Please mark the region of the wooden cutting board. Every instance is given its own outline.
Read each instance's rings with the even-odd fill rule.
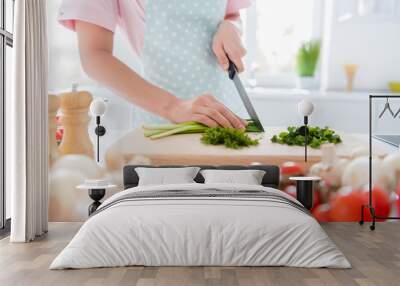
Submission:
[[[292,161],[297,162],[306,167],[321,160],[321,151],[317,149],[308,148],[308,163],[304,163],[304,147],[282,145],[270,142],[270,138],[275,134],[281,132],[284,128],[275,127],[273,128],[267,128],[266,132],[262,134],[255,133],[249,135],[254,138],[261,138],[260,144],[257,146],[236,150],[227,148],[222,146],[212,146],[204,144],[200,142],[201,134],[193,134],[177,135],[155,140],[144,137],[142,130],[138,129],[130,132],[114,143],[106,152],[106,162],[109,170],[116,170],[131,162],[136,163],[135,156],[140,155],[149,159],[153,165],[174,164],[209,164],[213,165],[230,164],[235,164],[246,165],[254,163],[273,164],[279,165],[287,161]],[[337,155],[343,158],[351,158],[356,150],[364,149],[368,151],[368,136],[364,134],[358,134],[338,132],[343,139],[343,143],[336,145]],[[389,152],[385,145],[374,139],[374,154],[381,157],[385,156]]]

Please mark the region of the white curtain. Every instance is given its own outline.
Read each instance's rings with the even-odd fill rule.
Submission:
[[[7,155],[6,159],[7,169],[7,186],[11,191],[11,233],[10,242],[27,242],[32,240],[46,232],[48,228],[48,179],[47,104],[47,77],[48,63],[46,9],[46,0],[20,0],[15,2],[14,70],[13,75],[13,91],[11,97],[6,99],[10,102],[6,112],[7,136],[6,149]]]

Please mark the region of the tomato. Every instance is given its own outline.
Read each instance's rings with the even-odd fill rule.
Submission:
[[[378,187],[374,187],[372,191],[372,204],[375,208],[375,212],[377,216],[386,217],[390,215],[391,206],[389,194],[384,190]],[[361,191],[364,205],[368,205],[369,201],[369,194],[368,189],[364,189],[366,190]],[[371,221],[372,219],[369,209],[364,209],[364,220],[367,221]],[[384,221],[380,219],[378,220],[377,218],[377,221]]]
[[[361,217],[361,205],[368,205],[369,201],[369,194],[368,190],[350,190],[347,188],[343,189],[337,193],[335,198],[331,200],[330,221],[359,221]],[[373,187],[373,194],[372,201],[377,216],[387,217],[390,213],[390,202],[389,195],[385,191],[377,187]],[[364,221],[371,221],[372,219],[369,208],[364,208]],[[381,220],[377,219],[377,221],[383,221]]]
[[[329,221],[343,222],[360,221],[361,206],[364,202],[362,193],[359,191],[350,190],[347,188],[340,191],[338,191],[335,197],[331,202],[331,209],[329,213]]]
[[[330,219],[329,215],[330,213],[330,209],[331,209],[330,205],[326,203],[327,204],[321,204],[315,207],[312,211],[313,216],[320,222],[328,222]]]
[[[61,132],[58,130],[57,129],[56,136],[56,141],[61,141],[63,136],[62,132]]]
[[[298,164],[294,162],[287,162],[283,163],[280,169],[282,175],[288,175],[303,174],[304,172],[302,167]]]

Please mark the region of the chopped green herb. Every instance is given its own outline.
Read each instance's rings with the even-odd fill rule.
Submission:
[[[341,137],[332,130],[327,127],[323,128],[310,126],[308,129],[308,145],[312,148],[320,148],[321,144],[329,143],[338,144],[342,142]],[[282,132],[277,135],[275,135],[271,138],[271,142],[275,143],[284,144],[291,146],[295,145],[298,146],[305,146],[305,137],[299,128],[293,126],[289,126],[286,131]]]
[[[210,128],[205,131],[201,139],[204,144],[211,145],[223,145],[228,148],[237,149],[244,147],[254,146],[259,144],[259,139],[251,139],[243,130],[239,130],[231,128],[225,128],[218,127],[214,128]]]

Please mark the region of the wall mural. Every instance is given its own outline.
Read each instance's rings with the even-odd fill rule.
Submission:
[[[50,221],[85,221],[88,216],[88,208],[93,202],[87,190],[76,188],[86,181],[106,183],[115,187],[106,190],[105,198],[123,190],[122,170],[125,165],[141,164],[146,165],[183,165],[198,164],[221,165],[246,165],[271,164],[280,166],[281,174],[280,190],[296,197],[295,182],[288,178],[295,176],[317,176],[321,178],[315,186],[312,214],[320,221],[358,221],[360,217],[360,207],[368,202],[368,148],[358,137],[320,126],[309,126],[307,137],[309,141],[305,143],[305,135],[301,130],[303,124],[301,115],[298,122],[290,122],[289,126],[276,127],[264,126],[265,133],[260,133],[254,117],[247,127],[248,132],[221,128],[210,128],[192,121],[180,124],[172,124],[151,113],[143,111],[130,102],[121,99],[117,92],[106,89],[107,83],[90,81],[81,70],[78,54],[78,44],[72,32],[67,32],[58,22],[50,31],[50,86],[53,91],[49,96],[49,107]],[[189,34],[182,42],[204,46],[206,52],[193,60],[182,51],[177,54],[171,49],[171,56],[161,58],[156,70],[151,69],[159,58],[156,54],[160,24],[149,27],[155,31],[146,38],[142,67],[134,69],[155,85],[176,94],[195,95],[210,91],[221,94],[219,100],[236,113],[242,116],[245,106],[236,88],[238,84],[230,79],[227,72],[220,69],[209,46],[210,40],[200,40],[196,44]],[[373,165],[374,199],[378,216],[386,216],[400,213],[400,152],[386,156],[385,150],[377,149]],[[212,22],[217,22],[224,14],[225,1],[220,1],[220,6],[211,17]],[[126,58],[127,47],[116,40],[115,54],[121,58]],[[49,17],[55,21],[58,8],[54,3],[49,5]],[[106,127],[104,136],[97,137],[94,129],[99,125]],[[308,161],[304,161],[304,144],[308,144]],[[195,84],[194,91],[189,92],[188,82]],[[194,65],[201,69],[197,72],[187,65]],[[157,11],[150,8],[148,12],[150,16]],[[269,122],[264,117],[260,122]],[[179,62],[175,67],[171,61]],[[70,33],[64,37],[59,36],[65,33]],[[171,23],[178,27],[181,23]],[[169,74],[167,68],[174,69]],[[366,219],[370,218],[366,210]],[[84,83],[78,85],[72,82]]]

